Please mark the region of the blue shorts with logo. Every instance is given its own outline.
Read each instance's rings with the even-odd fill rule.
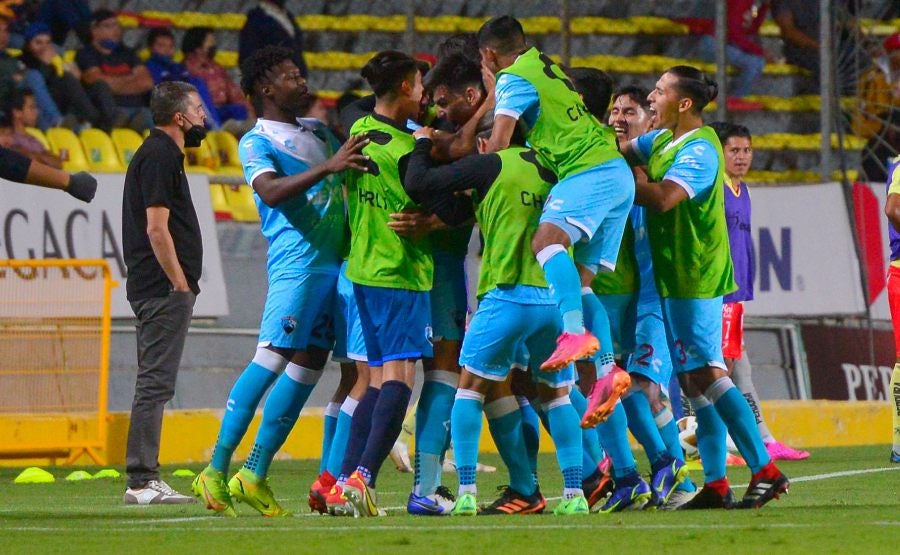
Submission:
[[[470,323],[463,342],[460,358],[460,365],[470,372],[482,378],[493,381],[504,381],[512,366],[518,366],[527,361],[534,381],[555,388],[565,387],[575,383],[575,370],[572,364],[556,372],[544,372],[538,370],[539,365],[551,355],[556,345],[556,340],[562,329],[562,320],[556,305],[526,305],[495,298],[488,292],[482,299]]]
[[[725,369],[724,358],[722,354],[722,296],[705,299],[690,299],[662,298],[662,309],[673,367],[677,373],[689,372],[705,366],[713,366]]]
[[[332,274],[306,273],[290,278],[284,277],[269,282],[265,306],[260,326],[258,346],[268,346],[296,350],[305,350],[311,345],[331,351],[334,341],[334,325],[331,313],[336,286],[337,275]]]
[[[379,367],[386,362],[404,359],[416,359],[433,356],[430,297],[429,292],[369,286],[353,283],[353,289],[357,304],[369,365]]]
[[[367,353],[352,283],[345,275],[347,262],[343,262],[337,282],[337,293],[335,297],[335,308],[333,312],[335,323],[335,343],[332,356],[337,362],[367,361]]]
[[[433,334],[434,340],[461,341],[465,331],[467,308],[467,299],[465,265],[465,259],[436,249],[433,254],[434,262],[434,271],[433,286],[430,293],[431,303]]]
[[[633,203],[635,188],[633,174],[624,159],[618,157],[583,172],[566,177],[552,188],[544,206],[540,222],[552,223],[569,234],[574,250],[575,262],[614,270],[627,218]]]
[[[668,345],[660,300],[658,298],[652,301],[646,301],[638,304],[636,329],[634,335],[635,347],[628,360],[627,369],[628,373],[637,373],[666,388],[671,377],[673,367]]]

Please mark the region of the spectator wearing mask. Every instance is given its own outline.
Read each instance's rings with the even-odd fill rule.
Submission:
[[[147,37],[147,45],[150,55],[145,65],[152,75],[155,85],[165,81],[181,81],[188,82],[196,87],[203,102],[207,114],[211,114],[213,102],[205,83],[201,78],[192,76],[184,65],[175,61],[176,46],[174,34],[167,28],[162,27],[151,29]],[[216,129],[220,126],[220,122],[208,116],[207,123],[210,128]]]
[[[229,120],[244,122],[252,116],[251,108],[239,87],[228,74],[226,69],[214,60],[217,48],[216,38],[212,29],[208,27],[194,27],[187,30],[182,40],[182,51],[184,55],[184,64],[191,76],[198,78],[204,82],[212,102],[212,117],[220,124],[224,124]]]
[[[285,0],[260,0],[258,5],[247,13],[246,22],[239,34],[239,63],[248,58],[253,52],[267,45],[283,46],[294,52],[294,61],[304,78],[308,78],[308,69],[303,57],[304,47],[303,33],[296,23],[294,15],[285,8]]]
[[[25,65],[24,83],[33,93],[38,109],[37,127],[45,130],[51,127],[62,125],[64,116],[70,116],[72,126],[87,122],[96,127],[108,129],[116,112],[102,113],[99,106],[95,106],[81,84],[79,71],[76,65],[63,62],[51,40],[51,30],[43,23],[38,22],[30,25],[25,31],[24,36],[25,42],[20,60]]]
[[[122,43],[122,29],[114,12],[107,9],[99,9],[93,12],[91,30],[91,42],[77,52],[75,60],[81,72],[82,81],[95,104],[103,106],[103,113],[115,109],[116,116],[112,126],[119,127],[130,127],[140,132],[153,126],[148,106],[149,93],[153,86],[153,79],[149,71],[140,61],[135,51]]]

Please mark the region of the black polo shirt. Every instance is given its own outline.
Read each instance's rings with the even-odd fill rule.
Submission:
[[[158,129],[153,129],[148,137],[138,149],[127,169],[124,186],[122,223],[123,253],[128,272],[126,287],[128,301],[167,296],[172,288],[171,283],[154,255],[147,231],[147,207],[162,206],[169,208],[168,228],[173,240],[178,259],[191,289],[196,294],[200,292],[198,284],[202,268],[202,249],[201,232],[184,169],[184,154],[167,134]]]

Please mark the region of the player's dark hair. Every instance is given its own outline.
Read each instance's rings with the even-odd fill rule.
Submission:
[[[613,88],[613,79],[605,72],[595,68],[583,67],[565,68],[565,73],[571,80],[575,88],[582,97],[586,108],[597,118],[602,120],[609,106]]]
[[[481,61],[481,57],[478,46],[478,36],[474,33],[464,33],[450,36],[439,45],[437,55],[439,60],[460,53],[480,66]]]
[[[171,123],[176,113],[187,111],[189,97],[189,93],[198,91],[191,83],[179,81],[168,81],[157,84],[152,90],[150,100],[150,109],[154,125],[165,125]]]
[[[148,33],[146,41],[147,47],[151,49],[154,45],[158,38],[163,37],[168,37],[174,39],[174,35],[170,28],[164,27],[153,27]]]
[[[416,60],[404,53],[392,50],[386,50],[378,53],[365,64],[360,73],[372,89],[378,98],[397,91],[402,82],[412,80],[415,73],[419,68]]]
[[[251,55],[244,59],[240,66],[241,74],[240,86],[244,94],[252,97],[259,82],[267,79],[267,74],[276,66],[287,60],[293,61],[294,57],[293,53],[290,49],[279,46],[269,45],[255,51]]]
[[[620,96],[626,96],[636,103],[640,105],[645,111],[649,111],[650,105],[649,98],[649,91],[643,87],[636,85],[626,85],[616,90],[612,96],[612,102],[615,102]]]
[[[693,103],[693,110],[699,114],[711,101],[715,99],[718,93],[718,87],[717,83],[703,72],[695,67],[683,65],[679,65],[668,69],[665,73],[670,73],[678,79],[675,89],[682,97],[686,97],[691,99]]]
[[[724,146],[728,140],[733,137],[745,138],[752,141],[751,131],[746,126],[724,122],[713,122],[708,124],[716,133],[719,139],[720,143]]]
[[[184,54],[189,54],[202,47],[203,43],[208,35],[214,33],[213,28],[200,26],[198,27],[192,27],[187,30],[182,38],[181,49]]]
[[[453,91],[461,91],[470,86],[483,90],[482,76],[480,63],[476,63],[463,54],[458,52],[441,58],[428,74],[424,84],[427,90],[433,91],[437,87],[442,85]]]
[[[479,48],[490,47],[502,55],[516,54],[522,52],[526,46],[524,30],[520,22],[512,16],[505,15],[496,17],[486,22],[479,30],[477,35]]]

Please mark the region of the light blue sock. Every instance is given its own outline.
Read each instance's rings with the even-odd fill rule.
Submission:
[[[666,446],[666,449],[670,456],[680,461],[684,462],[684,454],[678,437],[679,433],[677,425],[671,410],[667,406],[653,416],[661,437]],[[690,478],[688,477],[676,487],[683,491],[691,492],[695,491],[696,487]]]
[[[517,397],[516,399],[519,406],[522,420],[522,429],[527,455],[528,464],[536,480],[537,470],[537,459],[539,450],[540,434],[540,418],[528,399],[524,397]]]
[[[645,450],[651,466],[655,465],[660,459],[668,454],[666,446],[659,434],[659,430],[652,416],[649,401],[642,390],[633,390],[621,399],[626,414],[629,430]]]
[[[697,424],[697,445],[700,456],[703,462],[704,477],[705,483],[716,481],[725,477],[726,469],[726,427],[715,408],[705,396],[689,398],[694,411]]]
[[[337,419],[334,436],[328,458],[327,467],[328,472],[334,476],[339,477],[343,460],[350,434],[350,431],[353,415],[359,402],[348,395],[341,406]]]
[[[542,267],[551,292],[559,307],[560,312],[563,316],[564,331],[569,333],[580,334],[584,333],[584,319],[580,295],[581,285],[577,269],[566,249],[561,245],[557,244],[546,247],[537,254],[537,259]]]
[[[607,310],[595,293],[589,288],[581,288],[581,297],[586,327],[596,336],[600,344],[596,357],[598,376],[606,373],[606,369],[601,368],[614,362],[614,344],[612,331]]]
[[[302,367],[293,363],[289,363],[267,398],[264,406],[262,422],[258,431],[253,451],[259,450],[259,457],[246,460],[244,467],[260,477],[265,477],[274,456],[284,443],[295,424],[303,407],[319,378],[323,372]]]
[[[476,470],[482,424],[483,395],[472,390],[458,389],[451,413],[451,424],[450,428],[460,487],[467,486],[473,486],[476,482]]]
[[[751,471],[755,474],[771,461],[770,457],[762,440],[755,417],[746,400],[729,377],[722,377],[715,381],[706,391],[706,396],[713,404],[717,412],[725,424],[731,436]]]
[[[441,460],[447,440],[449,423],[459,380],[459,374],[440,370],[432,370],[425,373],[425,379],[418,404],[416,415],[415,455],[416,459],[414,494],[422,496],[432,495],[441,484],[442,465]]]
[[[340,403],[330,402],[326,406],[323,415],[323,440],[321,453],[319,474],[321,474],[326,470],[337,423],[338,416],[340,411]]]
[[[636,463],[630,448],[627,435],[627,418],[621,402],[619,402],[607,420],[596,427],[602,447],[612,460],[614,480],[636,472]]]
[[[564,489],[581,489],[583,476],[582,457],[583,452],[580,428],[580,419],[568,396],[564,396],[543,404],[542,408],[547,415],[549,423],[551,436],[555,445],[558,462],[564,478]]]
[[[597,468],[604,455],[597,436],[597,432],[595,428],[581,429],[582,436],[583,464],[584,476],[588,476],[594,472]],[[587,408],[587,401],[579,389],[573,386],[570,390],[569,398],[579,417],[582,418]]]
[[[217,471],[227,474],[232,456],[246,432],[264,394],[276,379],[287,363],[283,357],[266,349],[259,349],[253,359],[241,374],[230,392],[210,465]]]
[[[487,404],[484,409],[492,436],[510,475],[510,487],[524,495],[531,495],[535,490],[536,486],[529,462],[522,430],[522,419],[518,404],[513,396],[507,396]]]

